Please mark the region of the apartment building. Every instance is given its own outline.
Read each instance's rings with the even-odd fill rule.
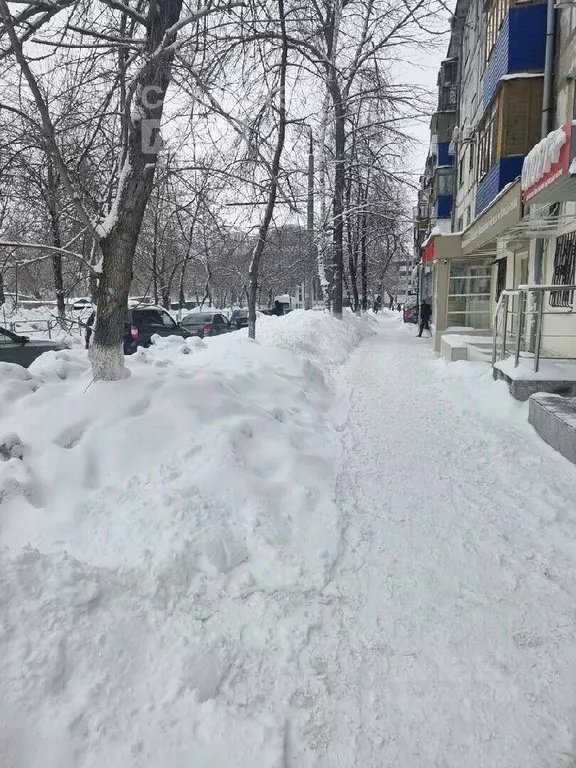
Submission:
[[[415,225],[415,246],[421,250],[421,291],[433,296],[436,348],[440,349],[441,336],[448,330],[488,335],[493,329],[493,315],[502,290],[526,283],[530,273],[531,242],[526,230],[520,178],[525,159],[541,136],[541,130],[547,31],[548,3],[536,0],[457,0],[447,55],[439,74],[439,105],[448,82],[456,97],[450,104],[449,119],[444,119],[442,140],[449,131],[449,146],[441,156],[438,113],[432,117],[431,148],[422,181],[419,202],[430,215],[425,227],[420,219]],[[442,199],[450,189],[450,208]],[[450,216],[443,220],[439,213],[445,214],[450,209]]]

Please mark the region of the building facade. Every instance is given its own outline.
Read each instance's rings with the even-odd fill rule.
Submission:
[[[438,111],[432,116],[430,146],[414,214],[414,246],[420,257],[420,295],[433,297],[436,350],[440,350],[442,337],[454,332],[487,336],[494,332],[494,320],[506,295],[506,329],[522,334],[522,318],[527,316],[531,298],[520,286],[574,280],[576,237],[576,196],[571,184],[576,169],[572,122],[576,116],[574,81],[576,74],[576,0],[458,0],[453,18],[447,57],[440,67],[438,82]],[[557,290],[547,295],[541,331],[550,354],[575,354],[576,317],[572,312],[572,292]],[[522,344],[529,348],[527,323]]]

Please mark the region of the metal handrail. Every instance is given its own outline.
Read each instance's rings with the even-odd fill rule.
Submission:
[[[518,310],[517,334],[514,358],[514,368],[518,367],[520,357],[523,322],[528,315],[536,315],[536,325],[534,337],[534,371],[538,373],[540,364],[542,339],[543,319],[544,314],[563,314],[558,312],[544,313],[545,294],[560,290],[568,292],[576,291],[576,285],[538,284],[534,285],[526,284],[520,286],[516,289],[504,289],[499,298],[493,318],[493,347],[492,364],[495,365],[498,354],[498,337],[500,321],[500,313],[504,310],[502,348],[501,359],[504,359],[506,351],[509,297],[516,295],[527,298],[529,293],[535,293],[536,303],[534,310],[528,310],[527,303],[520,300]]]
[[[505,314],[503,328],[502,347],[500,359],[504,358],[506,351],[507,322],[509,297],[520,294],[519,289],[503,289],[499,297],[493,318],[493,325],[494,329],[493,336],[492,365],[495,365],[498,355],[498,341],[499,319],[500,314],[503,308],[505,310]]]

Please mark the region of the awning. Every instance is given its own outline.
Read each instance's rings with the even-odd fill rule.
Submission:
[[[523,200],[525,204],[561,202],[571,200],[576,200],[576,127],[573,121],[569,121],[560,128],[553,131],[533,148],[527,156],[524,162],[522,174],[522,180]]]
[[[511,228],[515,226],[520,222],[522,213],[522,197],[520,180],[518,180],[505,189],[492,203],[462,234],[462,252],[463,256],[480,255],[480,250],[485,255],[496,254],[496,238],[503,235]]]
[[[442,234],[434,235],[426,244],[422,251],[422,261],[424,265],[428,265],[437,260],[442,259],[450,260],[461,257],[461,238],[460,234],[453,233],[449,234]]]

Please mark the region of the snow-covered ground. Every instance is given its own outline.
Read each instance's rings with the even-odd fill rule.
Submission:
[[[392,314],[340,324],[322,313],[296,312],[284,318],[261,318],[257,344],[240,333],[209,340],[167,340],[130,358],[131,378],[114,384],[92,383],[82,350],[46,354],[28,372],[0,365],[0,767],[5,768],[457,768],[552,768],[575,765],[576,716],[576,469],[539,439],[526,422],[526,405],[515,403],[482,363],[444,364]]]
[[[35,339],[55,339],[63,341],[72,347],[83,346],[84,334],[84,328],[82,322],[87,320],[90,314],[90,309],[76,311],[69,307],[66,321],[63,326],[59,321],[56,308],[52,306],[37,308],[28,308],[20,304],[15,306],[11,303],[6,303],[0,309],[0,325],[20,335]]]

